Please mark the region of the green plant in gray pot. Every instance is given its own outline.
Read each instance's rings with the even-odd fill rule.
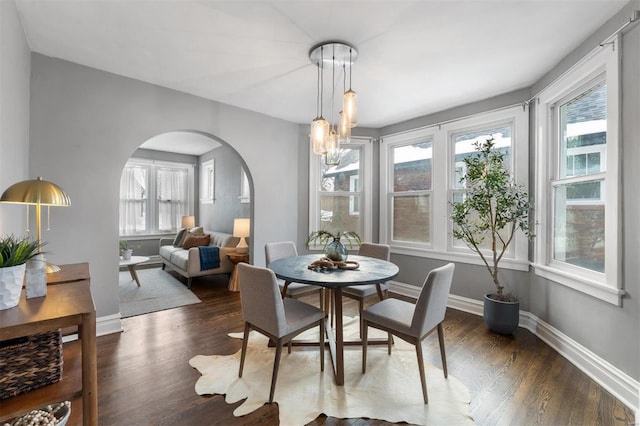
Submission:
[[[36,256],[39,252],[40,246],[38,241],[30,241],[28,237],[23,237],[19,238],[12,235],[0,237],[0,310],[7,309],[17,306],[21,293],[26,267],[26,262]]]
[[[487,269],[495,286],[495,292],[484,294],[484,319],[489,329],[502,334],[510,334],[517,329],[519,322],[519,300],[516,295],[504,293],[504,287],[499,278],[499,264],[509,247],[518,231],[523,232],[531,241],[535,236],[530,227],[529,218],[532,208],[527,192],[521,185],[517,185],[504,165],[505,153],[496,148],[494,139],[490,138],[483,142],[475,142],[475,153],[463,159],[466,170],[460,181],[464,186],[465,190],[462,201],[452,203],[453,237],[465,242],[469,248],[479,255]]]

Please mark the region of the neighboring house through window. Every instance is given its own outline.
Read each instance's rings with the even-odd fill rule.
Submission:
[[[380,154],[380,241],[390,245],[394,253],[479,264],[482,260],[463,243],[454,239],[451,232],[453,224],[450,218],[450,202],[463,199],[465,190],[460,181],[465,172],[463,158],[475,152],[474,141],[482,142],[492,137],[497,147],[506,153],[505,163],[517,182],[526,187],[528,182],[528,122],[527,113],[521,105],[441,124],[383,137]],[[505,256],[502,267],[521,270],[528,270],[527,239],[522,235],[516,235],[515,242]]]
[[[331,232],[346,231],[354,231],[365,241],[371,241],[371,168],[372,160],[371,147],[372,141],[369,139],[353,137],[350,144],[342,144],[342,151],[339,164],[329,166],[324,163],[324,156],[320,156],[310,153],[310,232],[318,230],[326,230]]]

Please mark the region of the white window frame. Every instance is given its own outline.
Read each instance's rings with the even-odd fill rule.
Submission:
[[[213,158],[209,160],[205,161],[201,164],[200,177],[200,195],[201,193],[200,202],[203,204],[213,204],[215,200],[215,162]]]
[[[536,219],[539,224],[533,265],[535,274],[612,304],[620,306],[622,297],[625,293],[622,287],[620,245],[621,241],[620,220],[620,202],[619,198],[620,176],[619,130],[620,126],[620,36],[613,43],[598,47],[540,93],[535,109],[536,123],[536,182],[538,190],[536,196]],[[600,273],[553,260],[553,208],[554,204],[552,182],[557,176],[558,159],[557,130],[554,125],[553,105],[603,74],[607,85],[607,135],[606,170],[601,173],[604,179],[604,202],[606,206],[605,223],[605,272]],[[565,179],[568,183],[583,178],[579,176]]]
[[[359,212],[363,229],[361,237],[362,241],[371,241],[372,235],[372,167],[373,163],[372,156],[372,146],[373,142],[371,138],[355,137],[351,137],[350,143],[341,145],[346,148],[355,147],[361,147],[360,166],[360,177],[359,181],[360,189],[360,201]],[[309,233],[320,229],[321,214],[320,209],[320,176],[321,164],[324,160],[324,156],[315,155],[310,149],[309,166]],[[310,250],[319,250],[323,247],[317,246],[311,246]]]
[[[435,136],[432,129],[422,129],[417,131],[389,137],[384,139],[381,143],[380,164],[380,185],[381,189],[380,204],[380,240],[391,246],[403,250],[427,251],[432,249],[434,236],[434,222],[435,176],[437,166],[434,160],[436,150],[435,145]],[[393,150],[398,147],[406,146],[424,142],[431,142],[432,156],[432,164],[431,189],[397,192],[393,191],[394,185],[394,163]],[[430,203],[431,230],[430,231],[431,241],[427,243],[396,241],[392,239],[393,227],[393,202],[395,198],[410,195],[429,195]]]
[[[466,130],[488,127],[509,122],[513,122],[512,143],[512,169],[516,183],[528,188],[528,152],[529,148],[528,121],[528,114],[523,104],[483,113],[441,124],[401,133],[384,136],[381,141],[380,156],[380,241],[390,245],[393,253],[480,265],[484,265],[478,255],[469,249],[452,248],[452,222],[450,218],[451,209],[449,203],[453,187],[452,182],[455,178],[455,150],[451,136]],[[391,230],[391,218],[390,191],[393,187],[390,180],[392,167],[391,160],[391,150],[396,146],[413,142],[427,141],[432,140],[433,155],[432,160],[431,221],[431,243],[423,245],[392,241],[389,238]],[[528,239],[518,231],[515,238],[512,257],[502,259],[501,267],[507,269],[527,271],[529,267],[528,250]]]
[[[191,214],[194,210],[194,164],[166,161],[153,160],[133,157],[128,160],[126,165],[131,165],[144,167],[148,169],[149,177],[149,191],[146,199],[147,215],[146,224],[149,231],[143,233],[120,235],[121,238],[132,237],[161,235],[165,235],[167,232],[158,230],[159,224],[157,190],[157,170],[164,167],[175,168],[183,168],[187,170],[188,176],[188,187],[187,191],[188,197],[187,203],[188,213]],[[180,229],[181,225],[176,218],[176,230]]]

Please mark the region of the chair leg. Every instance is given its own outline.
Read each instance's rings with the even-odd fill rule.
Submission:
[[[192,279],[190,276],[188,279],[187,277],[187,285],[188,289],[191,289]]]
[[[288,354],[291,354],[292,349],[292,345],[293,337],[288,343]]]
[[[362,316],[364,308],[364,300],[365,299],[361,298],[359,300],[359,308],[360,328],[360,337],[362,340],[363,332],[363,325]]]
[[[244,333],[241,353],[241,357],[239,371],[239,376],[237,377],[242,377],[242,375],[244,364],[247,349],[248,339],[250,328],[250,327],[249,323],[245,322]]]
[[[426,404],[428,404],[428,398],[427,391],[425,374],[424,367],[424,363],[422,351],[422,345],[421,340],[417,340],[415,343],[418,363],[421,382],[424,402]]]
[[[271,385],[270,394],[268,402],[272,404],[274,395],[279,366],[283,345],[282,339],[278,339],[276,345],[276,351],[273,370],[272,377]]]
[[[442,323],[440,323],[437,327],[438,336],[441,356],[443,368],[444,376],[446,379],[448,376],[447,364],[446,360],[445,345],[443,329]]]
[[[162,263],[162,270],[165,270],[166,264],[164,263]]]
[[[362,344],[362,374],[365,374],[366,370],[367,352],[368,330],[368,325],[367,321],[361,320],[362,328],[362,338],[361,336]]]

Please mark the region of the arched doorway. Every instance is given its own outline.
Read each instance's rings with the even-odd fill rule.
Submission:
[[[161,134],[144,141],[132,155],[123,168],[120,185],[119,234],[121,240],[134,248],[134,261],[121,261],[120,282],[120,304],[122,317],[138,315],[137,311],[147,309],[143,306],[135,309],[133,315],[127,305],[137,297],[159,299],[154,301],[145,300],[142,304],[151,304],[149,312],[166,309],[178,300],[162,300],[161,291],[150,295],[141,275],[154,276],[153,280],[163,282],[169,279],[166,272],[161,270],[160,245],[172,244],[177,234],[183,226],[181,218],[185,216],[194,216],[194,225],[208,231],[224,234],[233,234],[234,218],[252,218],[251,192],[252,188],[251,176],[243,159],[229,144],[212,135],[197,131],[181,130]],[[185,289],[190,280],[179,274],[173,273]],[[221,264],[228,262],[221,250]],[[132,269],[144,272],[127,275]],[[171,299],[180,299],[175,295],[167,295]]]

